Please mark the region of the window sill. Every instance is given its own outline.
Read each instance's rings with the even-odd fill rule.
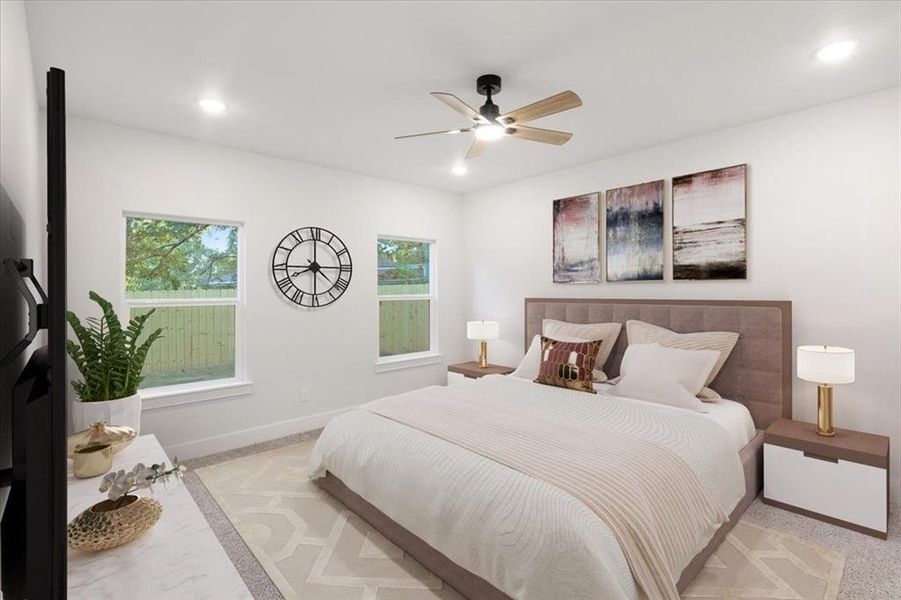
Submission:
[[[194,403],[212,401],[248,395],[253,391],[252,381],[227,379],[200,383],[169,386],[140,390],[142,401],[142,411],[151,411],[164,408]]]
[[[375,372],[385,372],[440,363],[443,357],[441,353],[437,352],[424,352],[419,353],[377,358],[375,365]]]

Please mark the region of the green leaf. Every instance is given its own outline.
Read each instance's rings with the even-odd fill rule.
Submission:
[[[102,317],[86,317],[83,322],[72,312],[67,313],[66,318],[77,339],[67,341],[67,351],[84,379],[72,382],[72,386],[81,401],[98,401],[122,398],[136,393],[142,379],[141,373],[149,348],[161,337],[162,330],[157,330],[139,346],[137,342],[141,335],[145,321],[153,311],[132,319],[124,330],[111,303],[92,290],[88,295],[101,309]]]

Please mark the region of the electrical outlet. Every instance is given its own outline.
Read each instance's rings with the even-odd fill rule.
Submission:
[[[310,398],[309,397],[309,387],[305,387],[300,389],[300,402],[303,403],[309,402]]]

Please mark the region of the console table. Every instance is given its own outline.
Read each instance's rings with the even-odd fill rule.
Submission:
[[[124,598],[139,599],[179,598],[184,599],[253,599],[250,593],[188,491],[183,484],[170,481],[165,489],[161,483],[154,485],[154,497],[162,503],[163,511],[159,522],[139,538],[127,544],[105,551],[90,553],[68,550],[68,599]],[[113,470],[130,469],[138,462],[148,465],[165,461],[172,464],[154,435],[141,436],[113,458]],[[77,479],[72,476],[70,460],[68,487],[68,518],[69,522],[83,510],[106,497],[97,491],[102,478]]]

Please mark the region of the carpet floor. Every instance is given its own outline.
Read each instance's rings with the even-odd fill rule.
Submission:
[[[379,600],[460,599],[459,595],[306,478],[306,469],[316,432],[189,461],[186,484],[255,598],[260,600],[369,599]],[[882,541],[770,507],[756,501],[683,596],[687,598],[808,599],[812,600],[901,598],[901,540],[896,513],[888,541]]]

